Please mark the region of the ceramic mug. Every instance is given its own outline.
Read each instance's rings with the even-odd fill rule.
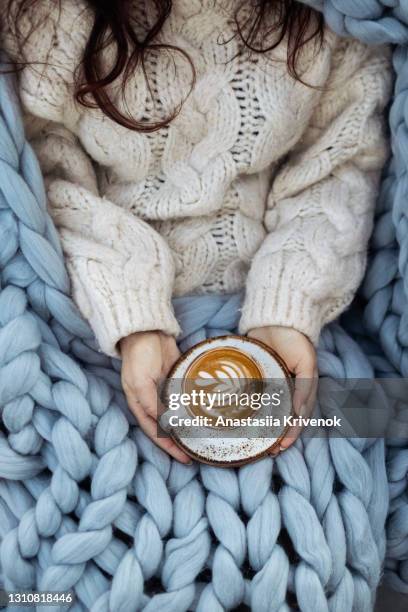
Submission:
[[[294,385],[287,367],[277,353],[260,341],[236,335],[227,335],[203,341],[194,346],[180,357],[169,374],[162,389],[162,401],[165,411],[160,418],[160,424],[186,454],[200,462],[225,467],[236,467],[275,453],[288,428],[285,422],[293,413],[292,398]]]

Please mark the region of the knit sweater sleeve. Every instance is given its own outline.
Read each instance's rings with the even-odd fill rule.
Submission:
[[[99,196],[93,165],[76,138],[69,130],[52,122],[46,122],[31,135],[31,141],[38,155],[47,185],[48,207],[59,232],[72,285],[73,297],[82,313],[92,326],[102,351],[112,356],[117,356],[117,342],[122,338],[136,331],[149,330],[161,330],[169,334],[177,335],[180,330],[171,306],[171,298],[174,275],[174,263],[170,250],[163,238],[149,225],[107,199]]]
[[[268,199],[264,223],[268,233],[252,263],[248,278],[239,332],[245,333],[252,328],[269,325],[290,326],[302,332],[317,344],[322,326],[339,316],[351,302],[365,271],[367,246],[373,223],[373,214],[381,170],[388,153],[387,134],[382,113],[390,97],[391,83],[390,49],[383,47],[368,47],[357,41],[341,40],[332,57],[332,70],[302,138],[281,165],[274,177]]]

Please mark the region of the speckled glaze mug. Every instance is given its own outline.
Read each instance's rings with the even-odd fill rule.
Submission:
[[[286,418],[292,415],[293,382],[285,363],[270,347],[256,340],[234,335],[229,335],[206,340],[194,346],[180,357],[172,369],[163,387],[162,400],[165,410],[160,419],[160,424],[182,450],[195,460],[213,465],[225,467],[236,467],[275,453],[280,441],[287,431]]]

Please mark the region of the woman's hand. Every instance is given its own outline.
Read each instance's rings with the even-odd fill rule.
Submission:
[[[120,340],[120,349],[122,357],[122,369],[121,374],[123,387],[129,407],[137,419],[142,430],[159,446],[180,462],[185,463],[190,463],[190,458],[169,438],[157,436],[157,427],[158,409],[160,402],[157,390],[157,386],[160,380],[164,379],[180,354],[174,338],[159,331],[136,332]]]
[[[306,417],[312,414],[316,395],[318,377],[316,352],[313,345],[305,335],[293,328],[280,326],[268,326],[253,329],[248,332],[248,336],[261,341],[269,346],[283,359],[291,373],[295,375],[295,388],[293,398],[293,408],[296,415]],[[292,426],[280,443],[280,450],[285,450],[294,443],[301,431],[301,426]]]

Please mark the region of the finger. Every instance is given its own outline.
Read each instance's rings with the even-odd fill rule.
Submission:
[[[305,403],[307,412],[307,416],[311,416],[314,410],[316,399],[319,380],[318,377],[318,373],[317,368],[314,368],[312,382],[308,398],[307,398]]]
[[[288,449],[297,439],[301,433],[302,429],[301,425],[292,425],[288,430],[284,437],[280,443],[280,450],[283,451]]]
[[[304,389],[308,389],[309,393],[301,405],[301,409],[298,415],[304,418],[312,415],[314,407],[318,383],[318,372],[316,367],[314,367],[311,379],[307,379],[307,383]],[[280,443],[280,448],[282,451],[287,449],[297,440],[303,429],[301,425],[294,425],[296,426],[291,426]],[[302,385],[302,391],[304,390]]]
[[[137,404],[135,407],[135,415],[141,428],[148,437],[156,444],[175,459],[180,462],[186,464],[190,464],[191,460],[189,456],[180,449],[170,438],[164,437],[162,438],[157,436],[157,422],[151,417],[145,413],[141,405]]]
[[[312,416],[315,406],[317,392],[318,382],[318,374],[315,368],[309,389],[309,394],[304,402],[299,415],[305,418]]]
[[[297,367],[295,371],[295,387],[293,397],[293,408],[295,413],[300,416],[306,416],[309,407],[308,400],[312,398],[315,387],[315,365],[314,360],[311,358],[302,361]]]
[[[127,396],[130,407],[133,411],[133,405],[137,406],[141,405],[146,414],[155,420],[157,420],[161,406],[155,382],[152,380],[146,380],[139,384],[136,380],[133,388],[128,391]]]
[[[270,457],[275,458],[278,456],[281,451],[279,444],[275,447],[268,453]]]

